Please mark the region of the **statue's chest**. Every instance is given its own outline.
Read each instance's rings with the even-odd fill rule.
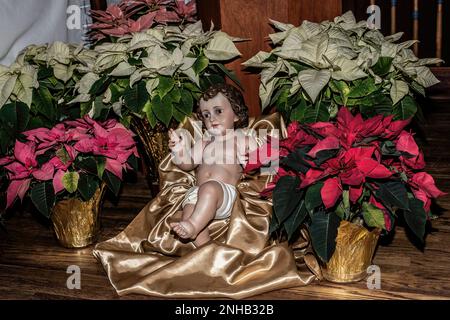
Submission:
[[[202,158],[205,164],[236,164],[236,140],[231,138],[226,140],[212,141],[205,142],[205,145]]]

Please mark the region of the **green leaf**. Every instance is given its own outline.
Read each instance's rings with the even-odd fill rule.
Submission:
[[[191,114],[193,110],[193,106],[194,102],[193,98],[191,94],[188,90],[184,89],[182,90],[181,91],[181,101],[180,103],[176,105],[177,109],[178,109],[186,115],[190,115]]]
[[[379,57],[378,61],[377,62],[372,68],[373,71],[376,75],[383,76],[390,72],[389,71],[391,67],[393,59],[392,57]]]
[[[298,188],[300,184],[300,181],[298,177],[287,176],[283,176],[278,180],[273,192],[273,201],[274,213],[280,223],[284,223],[297,207],[301,200]]]
[[[89,113],[92,107],[92,102],[83,102],[85,103],[80,103],[80,117],[84,117],[85,115]]]
[[[70,193],[74,193],[77,190],[78,186],[79,176],[78,172],[69,172],[65,173],[62,180],[64,188]]]
[[[183,83],[183,88],[191,92],[192,93],[202,94],[202,90],[193,83],[187,82],[188,83]]]
[[[344,96],[348,96],[349,92],[350,94],[350,89],[346,82],[342,80],[331,80],[329,83],[329,85],[332,91],[336,93],[342,94]]]
[[[179,111],[177,107],[179,105],[175,105],[175,108],[173,108],[173,119],[174,117],[176,121],[181,122],[185,119],[186,115],[183,112]]]
[[[349,99],[348,106],[359,106],[361,112],[365,117],[369,118],[380,114],[386,116],[391,114],[393,110],[392,106],[392,102],[389,97],[379,93],[376,93],[362,99],[357,99],[354,104],[352,101],[354,99]]]
[[[320,166],[328,160],[337,156],[339,149],[330,149],[328,150],[324,150],[317,152],[316,157],[313,161],[317,166]]]
[[[334,102],[339,106],[349,106],[349,105],[345,100],[344,102],[343,98],[339,95],[334,94],[333,97]]]
[[[48,128],[52,128],[54,124],[50,123],[44,119],[37,117],[32,117],[29,122],[27,129],[28,130],[44,127]]]
[[[375,84],[374,79],[370,77],[367,78],[363,80],[358,80],[354,81],[355,85],[351,87],[351,88],[346,96],[349,98],[358,98],[367,96],[371,94],[377,90],[378,88]]]
[[[52,182],[47,181],[45,182],[39,183],[32,187],[30,196],[33,203],[38,210],[42,214],[46,217],[49,218],[51,214],[51,210],[55,203],[55,199],[54,190]]]
[[[127,87],[124,92],[124,101],[127,107],[133,112],[140,114],[144,106],[149,99],[149,95],[146,88],[146,84],[143,80],[131,87]]]
[[[109,87],[109,88],[111,91],[111,96],[110,103],[112,104],[119,101],[120,97],[123,95],[124,91],[124,89],[119,86],[115,83],[112,83]]]
[[[44,80],[48,78],[52,77],[53,73],[53,69],[51,67],[47,67],[46,66],[42,67],[39,67],[38,74],[38,79],[39,81]]]
[[[97,176],[100,178],[98,179],[102,179],[103,177],[106,165],[106,158],[104,157],[98,157],[96,158]]]
[[[427,218],[426,213],[423,207],[423,202],[418,199],[413,198],[409,200],[409,204],[410,210],[404,210],[404,216],[405,220],[408,226],[413,232],[422,242],[424,241],[425,229]]]
[[[79,179],[78,186],[78,190],[80,193],[84,201],[87,201],[91,199],[95,193],[99,185],[98,181],[96,177],[88,174],[81,174]]]
[[[288,240],[292,240],[293,236],[300,226],[304,221],[308,213],[308,212],[305,205],[305,201],[303,199],[292,214],[288,217],[284,223],[284,227],[286,231],[288,236]]]
[[[298,148],[293,152],[292,152],[286,157],[281,160],[281,164],[284,166],[287,166],[296,171],[300,172],[305,173],[310,169],[310,165],[305,161],[306,153],[310,150],[306,148]]]
[[[370,227],[374,227],[384,229],[386,229],[385,225],[384,214],[381,210],[373,205],[366,202],[364,202],[362,207],[363,213],[363,217],[366,224]]]
[[[14,102],[4,105],[0,110],[0,118],[3,124],[10,130],[15,133],[24,131],[27,126],[30,119],[29,107],[25,103],[21,102]]]
[[[317,103],[313,106],[308,106],[305,112],[304,122],[306,123],[325,122],[329,120],[329,112],[327,107],[324,103],[320,102],[322,103]]]
[[[127,163],[131,166],[134,171],[138,171],[138,158],[133,154],[131,154],[127,160]]]
[[[111,81],[111,79],[106,75],[94,82],[88,93],[91,95],[95,96],[99,95],[105,91],[108,87]]]
[[[269,229],[268,234],[270,235],[274,233],[275,232],[280,229],[280,226],[278,221],[275,215],[272,215],[269,226]]]
[[[277,88],[280,84],[280,82],[277,82],[275,86],[274,86],[272,90],[274,93],[268,105],[272,105],[276,104],[277,109],[281,111],[286,111],[288,108],[288,102],[290,93],[290,89],[289,85],[284,85],[280,86],[277,90]],[[270,94],[270,87],[268,92],[267,90],[268,98]],[[273,85],[268,83],[269,84],[265,87],[267,88]]]
[[[290,120],[293,121],[297,121],[301,123],[305,122],[304,121],[304,118],[307,107],[306,102],[303,98],[298,105],[293,109],[290,115]]]
[[[350,214],[351,216],[350,207],[350,192],[347,190],[343,190],[342,193],[342,200],[336,208],[335,214],[342,220],[349,220]]]
[[[39,82],[40,86],[44,86],[52,90],[54,90],[60,92],[64,90],[65,86],[63,82],[58,80],[53,76],[52,77],[45,79]]]
[[[290,122],[297,121],[301,123],[304,121],[305,108],[295,107],[297,108],[293,109],[290,115]]]
[[[308,188],[306,193],[305,202],[306,207],[309,212],[311,213],[318,207],[323,203],[321,195],[321,190],[323,186],[323,182],[317,182]]]
[[[203,55],[202,55],[198,57],[192,66],[192,67],[194,71],[197,75],[200,75],[201,72],[206,69],[209,63],[209,59],[207,58]]]
[[[78,156],[75,160],[75,164],[74,162],[75,167],[79,168],[93,174],[97,174],[97,164],[94,158],[95,157],[89,156],[88,157],[82,156]]]
[[[102,96],[97,96],[94,101],[93,106],[94,113],[93,114],[92,118],[95,119],[101,119],[102,113],[103,115],[104,110],[109,110],[109,107],[104,104],[102,100],[103,100]]]
[[[121,180],[116,176],[107,170],[106,170],[104,174],[104,180],[106,183],[108,187],[113,193],[117,198],[118,195],[120,190]]]
[[[15,136],[13,136],[11,132],[6,128],[2,127],[0,127],[0,146],[1,154],[3,155],[7,153],[8,152],[8,148],[12,147],[15,142]]]
[[[416,113],[418,109],[418,107],[415,101],[411,96],[407,95],[399,103],[394,106],[393,112],[394,116],[394,120],[404,120],[413,117]]]
[[[334,212],[328,213],[321,211],[313,214],[312,217],[312,221],[310,227],[310,233],[311,237],[312,245],[315,251],[321,260],[325,262],[328,262],[334,252],[336,245],[336,238],[340,221],[339,217]]]
[[[166,95],[168,96],[164,97],[169,101],[173,102],[174,103],[179,103],[181,99],[181,91],[179,88],[175,87]]]
[[[173,104],[169,101],[166,100],[166,96],[162,101],[159,96],[155,96],[152,100],[152,110],[158,119],[162,122],[167,126],[168,126],[172,117],[173,113]]]
[[[401,153],[397,151],[395,143],[392,141],[389,140],[381,142],[381,149],[382,155],[389,156],[393,156],[398,157],[402,155]]]
[[[114,82],[120,87],[125,89],[125,88],[129,87],[130,81],[130,79],[128,78],[124,78],[122,79],[118,79]]]
[[[168,94],[171,91],[175,84],[174,80],[172,78],[160,76],[159,79],[158,89],[157,90],[160,98],[163,99],[167,93]]]
[[[51,121],[56,121],[56,110],[52,96],[50,92],[47,87],[42,86],[34,90],[33,95],[33,103],[37,111]]]
[[[376,197],[382,201],[383,203],[388,205],[392,207],[401,208],[399,209],[409,210],[409,203],[406,188],[403,183],[398,181],[389,182],[378,184],[379,188],[375,193]]]
[[[143,109],[143,110],[146,114],[148,120],[152,128],[154,128],[157,122],[157,120],[155,115],[152,110],[153,106],[152,107],[152,103],[149,99],[145,105]]]

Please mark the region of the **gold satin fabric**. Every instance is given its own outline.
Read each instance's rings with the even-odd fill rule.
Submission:
[[[292,246],[269,240],[268,230],[272,208],[272,201],[259,198],[259,194],[271,180],[271,176],[243,174],[241,181],[237,185],[238,194],[230,218],[223,220],[214,220],[209,226],[212,241],[196,249],[191,242],[180,242],[170,230],[169,223],[181,219],[181,202],[186,191],[196,183],[194,172],[185,172],[177,168],[171,161],[169,154],[159,166],[161,192],[144,207],[134,220],[116,237],[96,245],[93,254],[103,265],[111,283],[119,295],[132,294],[142,294],[168,298],[226,298],[240,299],[278,289],[307,285],[317,277],[321,277],[319,266],[312,252],[307,233],[302,230],[299,240]],[[286,133],[286,129],[280,115],[276,113],[256,119],[250,119],[249,128],[260,129],[280,129],[283,137]],[[186,129],[193,135],[195,131],[201,132],[201,128],[196,126],[194,117],[189,119],[179,126]]]

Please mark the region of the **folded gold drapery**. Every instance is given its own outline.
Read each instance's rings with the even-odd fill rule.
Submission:
[[[272,208],[271,200],[261,199],[259,193],[270,182],[271,176],[244,174],[236,187],[240,194],[234,205],[230,218],[223,220],[215,220],[209,225],[212,241],[196,249],[191,242],[184,243],[178,240],[170,230],[169,222],[181,219],[181,204],[184,194],[196,182],[194,172],[184,172],[175,166],[168,155],[159,166],[161,192],[144,207],[134,220],[116,237],[96,245],[93,254],[103,265],[111,283],[119,295],[134,293],[173,298],[214,298],[225,297],[239,299],[278,289],[306,285],[313,281],[320,273],[318,265],[312,253],[307,233],[302,232],[297,242],[291,246],[269,240],[268,230]],[[267,129],[270,135],[272,129],[280,129],[283,137],[287,131],[278,113],[256,119],[251,119],[249,127],[256,130]],[[189,118],[181,126],[193,135],[202,131],[193,118]]]

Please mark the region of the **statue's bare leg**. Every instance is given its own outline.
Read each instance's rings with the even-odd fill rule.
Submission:
[[[215,181],[207,181],[199,187],[198,194],[198,199],[192,214],[190,217],[179,222],[170,224],[172,228],[181,238],[192,239],[196,239],[199,234],[203,231],[208,232],[205,228],[214,217],[223,200],[223,191],[221,185]],[[200,245],[209,240],[209,232],[207,237],[206,234],[202,234],[200,239],[194,244]]]
[[[194,243],[196,247],[198,247],[210,241],[211,237],[210,236],[209,230],[207,225],[197,236],[193,242]]]

